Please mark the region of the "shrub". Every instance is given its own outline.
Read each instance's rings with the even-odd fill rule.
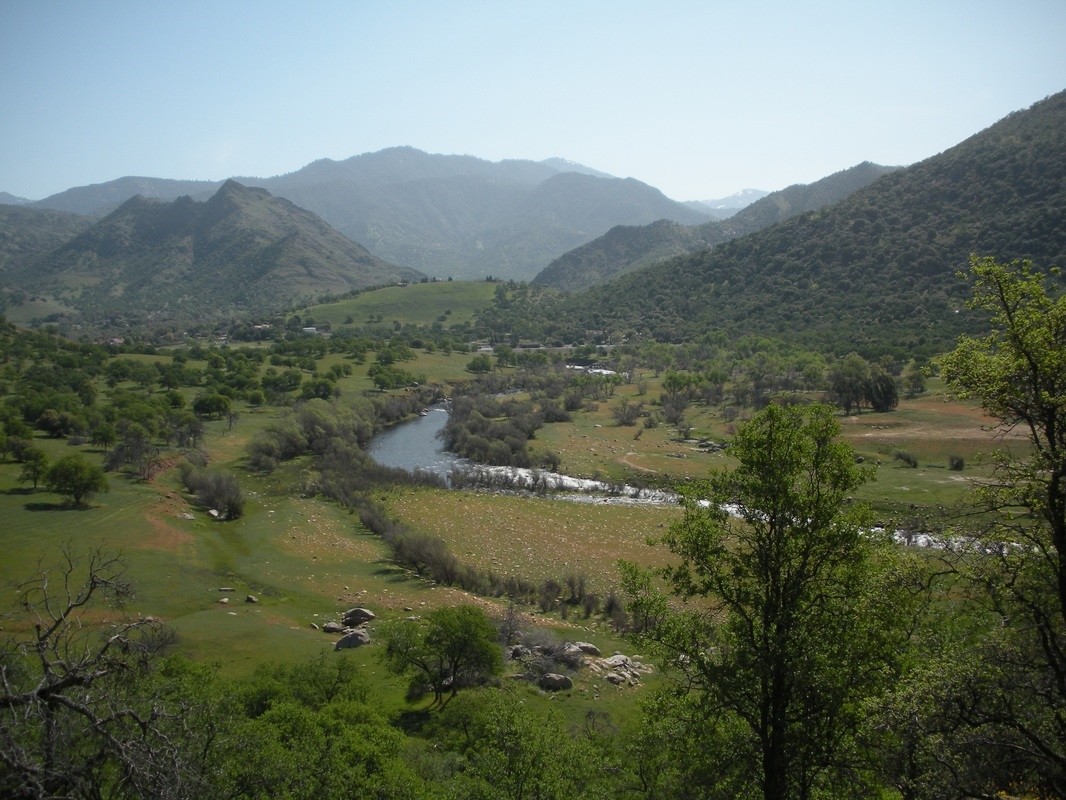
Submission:
[[[245,502],[243,492],[237,479],[232,474],[210,471],[187,462],[180,467],[180,477],[187,490],[195,496],[197,505],[207,509],[217,510],[221,519],[232,520],[242,516]]]
[[[966,465],[963,457],[956,455],[950,455],[948,460],[949,462],[949,468],[954,471],[962,471]]]
[[[908,466],[912,468],[918,468],[918,460],[914,455],[906,451],[900,450],[894,451],[894,459],[903,462]]]

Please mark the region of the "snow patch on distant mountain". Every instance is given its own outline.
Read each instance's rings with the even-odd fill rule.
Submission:
[[[713,209],[741,209],[770,194],[770,192],[758,189],[746,188],[726,197],[715,199],[710,199],[699,201],[703,204]]]

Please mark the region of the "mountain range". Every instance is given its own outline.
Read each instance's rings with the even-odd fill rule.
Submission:
[[[699,201],[685,201],[686,205],[695,210],[710,214],[713,219],[726,219],[752,203],[766,196],[769,192],[757,189],[747,188],[726,197]]]
[[[221,184],[134,178],[74,189],[35,204],[0,205],[0,279],[10,304],[47,302],[60,313],[209,316],[234,310],[263,311],[290,307],[304,300],[395,281],[424,279],[427,273],[408,266],[418,261],[456,266],[456,275],[524,276],[551,251],[566,252],[537,277],[533,304],[512,303],[483,317],[496,336],[582,342],[596,331],[615,341],[636,336],[683,342],[716,330],[735,337],[751,334],[803,339],[832,350],[937,350],[975,321],[964,309],[965,285],[955,277],[972,253],[1033,260],[1042,267],[1066,261],[1066,92],[1014,114],[939,155],[900,170],[864,163],[815,183],[769,194],[724,221],[710,221],[636,180],[607,177],[569,162],[486,161],[468,156],[433,156],[411,148],[394,148],[341,161],[322,160],[270,181],[273,191],[231,180]],[[357,244],[330,225],[325,214],[306,210],[310,203],[361,232]],[[146,193],[178,196],[153,200]]]
[[[646,226],[616,226],[602,236],[559,257],[534,278],[533,283],[568,291],[580,291],[651,264],[674,256],[706,250],[731,239],[763,229],[801,213],[816,210],[840,200],[884,175],[898,169],[865,162],[807,185],[794,185],[773,193],[766,193],[724,220],[714,220],[695,226],[686,226],[667,220],[660,220]]]
[[[702,251],[658,262],[581,293],[559,297],[543,291],[524,308],[512,302],[505,313],[487,315],[484,322],[501,337],[514,330],[549,341],[586,340],[591,330],[612,341],[646,337],[662,341],[691,341],[716,330],[729,337],[771,336],[842,354],[855,350],[878,357],[891,350],[903,358],[949,348],[961,331],[979,331],[984,321],[964,307],[969,287],[959,276],[972,254],[993,256],[998,260],[1030,259],[1042,270],[1066,264],[1066,91],[1009,116],[938,155],[883,176],[840,201]]]
[[[621,179],[559,158],[541,162],[509,160],[492,162],[470,156],[428,154],[411,147],[396,147],[339,161],[322,158],[290,174],[265,179],[236,177],[245,186],[263,188],[310,211],[381,258],[434,276],[478,279],[490,275],[528,281],[556,257],[600,235],[618,224],[644,224],[662,218],[693,225],[710,219],[710,213],[697,211],[670,199],[651,186],[631,178]],[[136,194],[169,201],[183,195],[204,200],[219,188],[220,182],[128,177],[100,184],[70,189],[32,204],[36,207],[100,217]]]
[[[37,255],[10,255],[14,245],[1,248],[4,283],[21,291],[48,295],[54,303],[81,313],[86,318],[130,314],[156,318],[203,318],[234,310],[262,312],[287,308],[326,295],[424,277],[421,272],[387,263],[332,229],[321,218],[261,188],[246,187],[230,179],[203,203],[185,195],[168,202],[136,195],[99,221],[60,212],[13,207],[4,210],[9,222],[16,214],[43,215],[49,224],[28,228],[37,231],[37,239],[21,250],[45,244]],[[5,229],[24,230],[12,224]]]

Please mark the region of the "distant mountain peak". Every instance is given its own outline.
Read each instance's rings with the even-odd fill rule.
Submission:
[[[33,291],[46,284],[69,307],[87,313],[177,314],[184,318],[203,318],[234,308],[279,309],[303,300],[394,282],[419,280],[423,273],[384,261],[330,227],[322,218],[260,187],[248,187],[233,179],[226,181],[202,203],[185,194],[169,202],[134,194],[114,211],[56,247],[54,235],[45,230],[39,237],[45,247],[31,258],[22,259],[11,274],[13,285]]]
[[[726,197],[697,201],[713,209],[742,209],[766,196],[771,193],[764,190],[752,188],[745,188]]]
[[[601,178],[615,178],[616,176],[603,172],[571,160],[559,157],[552,157],[541,161],[540,163],[551,167],[561,172],[574,172]]]
[[[232,204],[242,207],[258,203],[249,192],[265,190],[323,218],[330,226],[389,262],[407,265],[437,277],[476,278],[491,275],[528,280],[557,257],[620,224],[631,225],[667,218],[686,224],[699,224],[712,216],[708,211],[688,208],[635,179],[621,179],[567,159],[491,161],[469,155],[431,154],[407,144],[338,160],[320,159],[290,173],[269,178],[240,177],[226,181],[184,181],[127,177],[95,186],[72,189],[38,202],[35,206],[103,217],[136,193],[168,201],[183,195],[211,203],[217,218]]]

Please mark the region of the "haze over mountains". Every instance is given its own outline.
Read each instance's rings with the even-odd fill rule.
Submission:
[[[812,336],[824,344],[850,349],[884,339],[919,348],[947,343],[968,317],[961,310],[963,287],[953,276],[974,252],[1004,259],[1026,257],[1043,266],[1066,262],[1066,92],[1008,117],[942,154],[903,169],[864,163],[816,182],[768,194],[726,220],[710,220],[637,180],[612,178],[563,160],[490,162],[468,156],[436,156],[402,146],[341,161],[319,160],[296,172],[264,181],[271,188],[135,177],[69,190],[35,204],[0,205],[0,280],[9,309],[33,298],[38,318],[68,313],[202,316],[283,309],[302,301],[384,283],[434,277],[515,277],[580,295],[526,309],[514,304],[492,324],[500,337],[580,341],[596,330],[609,337],[638,335],[679,342],[715,329],[738,335]],[[103,219],[78,213],[103,209],[112,209]],[[438,271],[412,269],[417,263],[433,264]]]
[[[238,177],[240,184],[264,188],[320,216],[334,228],[387,261],[408,266],[432,276],[477,279],[489,276],[530,280],[554,258],[620,224],[644,224],[664,217],[687,225],[707,221],[711,216],[665,197],[659,190],[633,179],[619,179],[560,158],[541,162],[514,160],[491,162],[469,156],[431,155],[410,147],[397,147],[337,161],[322,158],[291,174],[266,179]],[[125,177],[102,184],[74,188],[34,203],[34,207],[100,216],[136,194],[168,200],[184,195],[203,200],[217,190],[220,182]]]
[[[766,196],[769,192],[760,189],[746,188],[726,197],[699,201],[685,201],[686,205],[695,210],[709,213],[713,219],[726,219],[752,203]]]

